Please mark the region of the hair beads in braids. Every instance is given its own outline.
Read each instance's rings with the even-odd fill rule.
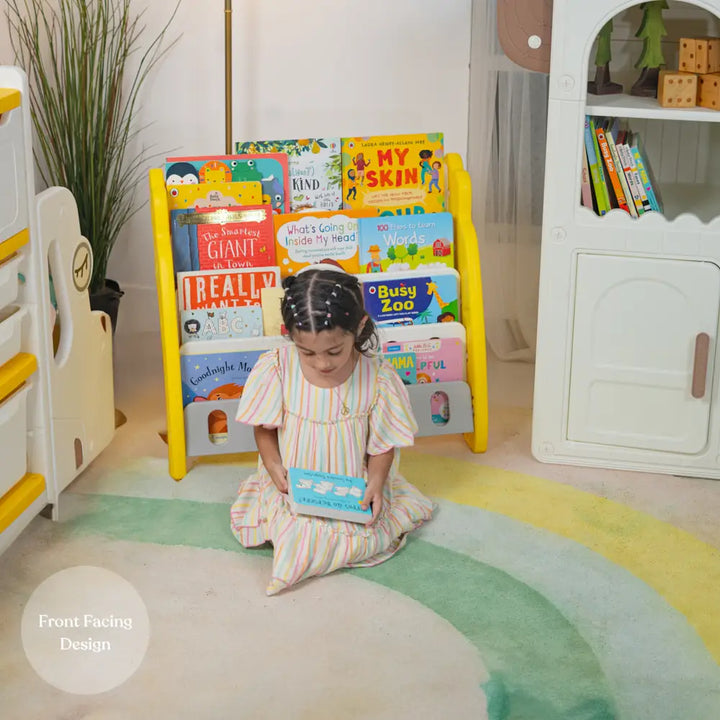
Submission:
[[[316,333],[338,327],[355,336],[355,350],[366,353],[377,347],[378,343],[375,325],[365,311],[360,283],[354,275],[334,270],[314,269],[286,278],[283,282],[285,293],[281,303],[281,310],[285,326],[291,337],[294,330]],[[361,321],[367,317],[361,330]]]

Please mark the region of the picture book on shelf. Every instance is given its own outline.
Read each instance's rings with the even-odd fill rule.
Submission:
[[[430,266],[441,266],[454,267],[453,219],[449,212],[408,215],[360,218],[359,223],[360,250],[359,254],[360,272],[367,273],[398,271]]]
[[[445,211],[445,189],[443,139],[443,133],[342,138],[342,165],[343,199],[345,208],[373,207],[377,215],[398,215]]]
[[[300,212],[311,208],[330,211],[342,209],[341,138],[319,138],[240,142],[236,143],[236,152],[246,154],[276,152],[287,154],[290,186],[290,212]]]
[[[262,268],[244,268],[228,270],[203,270],[178,273],[177,282],[178,305],[180,311],[187,310],[255,305],[261,305],[261,288],[278,286],[281,280],[278,267],[264,267]]]
[[[263,321],[262,310],[258,305],[229,307],[208,309],[184,310],[180,312],[181,343],[193,341],[259,337],[263,335]]]
[[[184,407],[193,402],[232,399],[240,398],[249,374],[261,354],[267,350],[278,346],[282,340],[275,338],[258,338],[254,340],[234,341],[200,341],[182,345],[180,349],[181,382]]]
[[[274,216],[277,263],[283,278],[295,273],[306,265],[327,261],[334,261],[349,273],[357,273],[359,269],[358,259],[359,243],[359,218],[368,215],[368,211],[341,210],[332,212],[319,212],[295,213]]]
[[[430,271],[409,271],[394,273],[362,274],[358,276],[362,284],[366,310],[379,326],[425,324],[459,321],[459,276],[456,270],[449,268],[443,268]]]
[[[360,504],[365,495],[366,485],[363,478],[290,467],[288,471],[288,498],[292,511],[296,514],[303,514],[366,524],[372,517],[372,509],[363,510]]]
[[[266,287],[261,289],[261,309],[264,334],[270,336],[275,336],[287,334],[283,320],[281,310],[281,302],[284,295],[284,289],[280,286],[276,287]]]
[[[207,207],[218,207],[256,205],[262,204],[262,186],[260,182],[213,182],[173,185],[167,187],[168,205],[170,210],[193,208],[198,206]]]
[[[595,130],[598,144],[603,161],[605,174],[610,182],[610,188],[612,192],[611,199],[611,205],[619,208],[629,213],[630,212],[614,158],[611,151],[609,142],[605,128],[605,122],[597,121]]]
[[[431,326],[423,325],[383,328],[380,332],[380,342],[383,355],[395,367],[405,384],[457,381],[465,381],[465,327],[459,322],[448,322]],[[411,365],[413,369],[408,373]]]
[[[289,183],[288,156],[282,153],[184,157],[172,157],[166,159],[165,174],[167,186],[194,184],[210,182],[260,182],[262,189],[262,204],[271,204],[274,213],[289,212]]]
[[[224,269],[248,267],[265,267],[275,265],[275,246],[272,208],[268,205],[242,207],[238,206],[222,208],[197,208],[195,213],[185,216],[185,221],[196,225],[199,267],[191,269]]]
[[[411,352],[403,352],[398,345],[396,349],[383,350],[383,356],[395,370],[404,384],[409,385],[417,383],[417,362],[415,353]]]

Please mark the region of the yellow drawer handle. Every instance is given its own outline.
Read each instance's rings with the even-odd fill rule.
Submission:
[[[21,100],[21,95],[19,90],[11,88],[0,88],[0,115],[20,106]]]

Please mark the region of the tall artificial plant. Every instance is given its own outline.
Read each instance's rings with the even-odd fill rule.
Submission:
[[[6,12],[15,60],[28,74],[30,89],[30,109],[36,136],[35,157],[42,179],[48,186],[59,185],[71,190],[77,204],[81,231],[93,247],[94,263],[90,292],[97,292],[104,287],[108,260],[122,227],[140,207],[135,190],[144,173],[150,150],[139,144],[136,112],[140,106],[142,87],[151,70],[176,40],[165,42],[168,29],[178,9],[179,0],[163,28],[147,41],[142,12],[133,11],[129,0],[8,0]]]

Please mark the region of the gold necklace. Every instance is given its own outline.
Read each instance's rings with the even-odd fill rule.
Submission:
[[[344,398],[339,395],[341,407],[340,414],[345,417],[345,416],[349,415],[350,411],[347,401],[352,384],[351,382],[352,374],[345,383],[347,383],[347,387],[344,394]]]

